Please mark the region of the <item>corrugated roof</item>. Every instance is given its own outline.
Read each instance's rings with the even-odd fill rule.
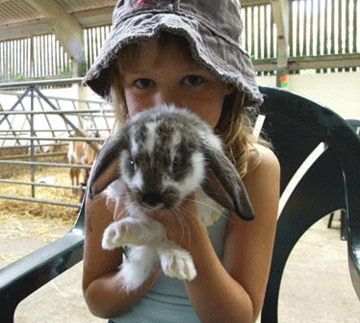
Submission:
[[[51,26],[56,18],[55,16],[49,17],[39,9],[38,0],[0,0],[0,41],[26,37],[47,33],[51,33]],[[47,0],[45,6],[59,6],[63,8],[65,13],[67,13],[71,19],[75,19],[83,28],[104,25],[111,23],[112,12],[117,0]]]
[[[0,26],[3,25],[15,24],[20,22],[43,18],[43,15],[40,13],[25,1],[23,0],[0,0]]]
[[[50,33],[52,32],[51,25],[57,17],[50,17],[45,14],[39,9],[39,5],[46,5],[47,8],[60,6],[72,19],[74,18],[83,28],[100,26],[102,25],[111,24],[112,12],[117,0],[46,0],[0,0],[0,41],[20,38],[24,38],[35,35]],[[270,3],[270,0],[241,0],[242,6],[246,5]],[[292,2],[297,0],[288,0]]]
[[[70,13],[89,10],[100,9],[104,7],[113,7],[116,3],[118,1],[110,0],[101,0],[103,1],[95,0],[59,0],[58,3],[63,7]]]

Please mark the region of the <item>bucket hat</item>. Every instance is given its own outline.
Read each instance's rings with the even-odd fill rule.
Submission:
[[[240,15],[240,0],[120,0],[116,5],[113,14],[113,24],[109,35],[101,49],[98,56],[85,76],[84,81],[95,92],[103,97],[108,97],[110,92],[109,73],[109,68],[120,50],[128,44],[149,41],[163,31],[183,36],[187,39],[193,56],[196,62],[210,71],[221,81],[233,85],[240,91],[246,93],[245,105],[256,107],[262,103],[262,96],[255,81],[255,75],[249,55],[240,47],[240,37],[243,30],[243,26]]]

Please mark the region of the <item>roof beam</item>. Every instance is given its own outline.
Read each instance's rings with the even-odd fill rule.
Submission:
[[[293,57],[289,57],[288,63],[289,65],[288,69],[290,70],[313,69],[341,68],[352,68],[360,66],[360,53],[354,53],[350,54],[344,54],[313,56]],[[272,71],[276,70],[277,64],[276,59],[258,59],[252,61],[256,71],[261,72]]]
[[[261,5],[269,4],[270,0],[243,0],[241,1],[241,5],[242,7],[246,6],[250,6]]]
[[[61,44],[71,57],[72,57],[79,63],[84,63],[85,61],[83,38],[83,29],[81,25],[77,21],[77,20],[67,13],[67,11],[54,0],[26,0],[29,4],[46,16],[49,22],[51,29]]]
[[[308,69],[334,68],[343,68],[360,67],[360,53],[353,53],[351,54],[324,55],[318,56],[307,56],[295,58],[289,58],[289,65],[291,70]]]
[[[112,18],[114,6],[110,6],[108,7],[104,7],[96,9],[92,9],[73,13],[74,18],[84,27],[96,27],[106,25],[111,25],[112,23]]]
[[[0,41],[10,41],[15,39],[19,39],[36,36],[46,34],[51,34],[52,31],[48,24],[47,19],[39,19],[30,21],[26,21],[19,23],[4,26],[0,26]]]

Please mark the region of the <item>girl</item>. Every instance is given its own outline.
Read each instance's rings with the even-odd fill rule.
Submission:
[[[224,141],[229,157],[237,167],[247,190],[255,212],[255,220],[246,223],[235,215],[225,212],[219,221],[207,230],[201,226],[197,217],[197,204],[192,198],[186,200],[181,207],[186,217],[186,236],[179,228],[176,215],[164,214],[160,210],[151,215],[165,226],[169,238],[192,254],[197,272],[196,278],[191,281],[182,281],[164,276],[160,268],[139,288],[127,294],[119,277],[123,250],[106,251],[101,248],[102,235],[106,227],[125,213],[123,209],[115,213],[113,208],[106,204],[106,197],[86,202],[86,237],[85,242],[83,288],[86,301],[92,313],[98,317],[111,318],[110,322],[254,322],[261,310],[269,273],[278,208],[280,171],[277,159],[265,141],[257,140],[252,136],[252,118],[262,101],[248,55],[239,47],[238,42],[242,27],[239,12],[240,3],[235,0],[121,0],[114,9],[113,28],[96,61],[85,77],[85,82],[96,92],[104,97],[111,96],[119,124],[143,110],[158,104],[172,104],[190,109],[199,115],[214,128]]]

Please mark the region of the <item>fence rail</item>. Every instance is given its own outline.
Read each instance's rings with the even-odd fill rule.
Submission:
[[[72,163],[63,161],[68,149],[66,144],[75,143],[80,141],[97,151],[97,143],[102,142],[111,132],[114,121],[114,114],[112,110],[106,107],[106,103],[101,101],[68,99],[47,96],[37,87],[46,84],[51,86],[53,83],[62,85],[60,81],[21,82],[20,87],[25,89],[23,93],[4,92],[0,83],[0,101],[2,109],[0,120],[0,167],[3,171],[7,166],[12,170],[16,167],[21,167],[22,171],[28,170],[30,177],[30,181],[5,178],[0,178],[0,183],[10,185],[23,185],[31,187],[31,197],[8,194],[0,193],[0,199],[11,199],[72,207],[79,207],[78,201],[70,202],[39,198],[36,192],[38,187],[51,187],[55,189],[84,189],[81,185],[77,186],[60,183],[40,183],[35,180],[35,175],[39,167],[67,168],[73,170],[80,169],[89,170],[92,166]],[[63,156],[61,160],[42,161],[37,158],[49,157],[54,158],[57,156]],[[89,133],[100,134],[100,137],[88,137],[82,132],[86,127]],[[52,149],[61,149],[61,151],[51,153]],[[15,85],[5,84],[6,89]],[[40,152],[51,151],[47,155]],[[63,80],[63,82],[69,83],[69,79]],[[12,150],[13,154],[8,153]]]
[[[71,207],[80,207],[81,205],[80,203],[76,203],[64,202],[55,200],[41,199],[36,198],[28,197],[13,195],[4,194],[0,194],[0,198],[7,199],[17,200],[21,201],[25,201],[30,202],[47,204],[64,206]]]
[[[0,183],[12,184],[27,185],[31,185],[45,187],[49,187],[66,189],[70,188],[72,189],[76,189],[79,187],[75,186],[62,185],[54,184],[40,183],[36,182],[32,182],[16,180],[8,180],[0,179]]]
[[[54,163],[52,162],[50,163],[46,162],[26,161],[3,160],[0,160],[0,164],[22,165],[27,166],[33,166],[52,167],[56,167],[71,168],[90,169],[91,169],[91,166],[75,164]]]
[[[343,55],[360,53],[360,37],[358,29],[360,24],[360,0],[290,0],[290,32],[289,51],[291,59],[296,62],[298,58],[315,57],[318,61],[322,61],[322,56],[335,55],[341,60]],[[70,76],[72,72],[72,62],[54,35],[43,35],[24,39],[0,42],[0,80],[7,81],[21,81],[29,79]],[[275,70],[277,45],[276,26],[273,18],[271,4],[259,1],[253,5],[245,4],[241,10],[244,25],[244,30],[241,44],[250,54],[259,73]],[[110,31],[110,26],[100,26],[102,27],[85,28],[84,33],[84,42],[85,56],[87,68],[91,66]],[[359,70],[359,58],[358,60],[345,64],[339,64],[340,69],[323,63],[317,72],[334,72],[346,70]],[[314,67],[313,61],[303,64],[295,64],[290,67],[293,72]]]

